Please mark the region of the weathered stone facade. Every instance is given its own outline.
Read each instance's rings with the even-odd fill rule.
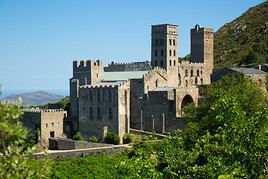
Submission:
[[[191,31],[191,61],[178,61],[178,39],[177,26],[169,24],[153,25],[152,28],[151,53],[151,65],[152,69],[138,68],[134,65],[110,65],[104,72],[101,60],[74,61],[73,65],[73,76],[70,81],[71,116],[77,120],[77,128],[82,134],[87,136],[96,135],[103,138],[107,130],[116,132],[122,140],[123,135],[128,132],[130,127],[138,129],[163,133],[171,131],[184,125],[184,122],[180,119],[183,114],[182,108],[189,103],[193,103],[197,104],[199,96],[199,85],[209,85],[213,68],[213,34],[212,29],[206,28],[201,28],[198,24]],[[128,69],[132,70],[124,71],[121,69]]]
[[[47,145],[48,144],[48,140],[51,136],[52,138],[57,137],[61,137],[63,134],[63,121],[66,116],[66,112],[62,110],[56,109],[40,110],[42,109],[23,109],[22,112],[23,112],[22,119],[23,124],[32,132],[36,132],[39,128],[40,132],[40,139],[44,141]]]

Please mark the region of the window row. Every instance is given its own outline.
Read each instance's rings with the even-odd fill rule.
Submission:
[[[154,42],[154,46],[164,46],[165,42],[164,44],[164,39],[155,39]]]
[[[51,123],[51,127],[52,127],[56,126],[54,124],[56,123],[52,122]],[[46,123],[45,126],[47,129],[49,127],[49,123]],[[57,122],[57,127],[60,127],[60,122]]]
[[[112,102],[114,101],[114,94],[112,90],[110,90],[109,89],[108,94],[107,93],[106,95],[107,91],[103,89],[104,90],[99,90],[101,89],[94,91],[89,91],[89,94],[84,94],[81,96],[83,100],[88,100],[92,102],[92,101],[99,102],[105,101]]]
[[[94,119],[101,120],[103,117],[103,113],[104,111],[100,108],[102,107],[95,107],[97,108],[91,107],[89,109],[89,119],[93,120]],[[112,120],[113,118],[113,114],[112,109],[110,106],[108,109],[108,119]],[[83,110],[85,111],[86,109],[84,106]]]
[[[171,45],[176,46],[176,40],[174,39],[169,39],[169,45],[171,46],[173,46]]]
[[[156,50],[154,52],[154,56],[157,56],[155,57],[160,56],[164,56],[164,50],[162,49],[161,48],[160,53],[160,55],[158,50]],[[174,56],[175,58],[176,54],[176,50],[171,51],[173,50],[169,50],[169,56]],[[172,52],[173,52],[173,53],[172,54]]]
[[[196,70],[196,76],[198,76],[202,75],[202,71],[200,71],[198,70],[200,69]],[[191,69],[190,74],[191,78],[192,77],[194,76],[194,72],[193,69]],[[188,77],[188,71],[186,68],[185,73],[185,77]]]

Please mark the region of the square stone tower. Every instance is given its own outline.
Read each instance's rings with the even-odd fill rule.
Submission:
[[[151,64],[153,68],[158,67],[163,68],[167,70],[168,82],[168,86],[173,87],[179,86],[178,85],[178,40],[177,25],[167,24],[161,24],[159,25],[154,25],[152,26],[151,37]]]
[[[199,27],[201,26],[197,24],[195,27],[196,28],[191,29],[191,58],[190,62],[200,63],[204,63],[204,66],[205,70],[208,74],[212,74],[213,66],[213,29],[209,28]]]

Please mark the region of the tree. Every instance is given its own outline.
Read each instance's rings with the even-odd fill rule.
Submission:
[[[1,103],[0,104],[0,152],[3,156],[0,159],[0,178],[46,178],[48,173],[48,168],[46,164],[46,160],[33,160],[31,156],[34,149],[33,147],[27,144],[27,140],[29,134],[26,128],[24,128],[19,119],[20,115],[21,115],[18,103],[9,105]]]
[[[84,138],[82,134],[80,133],[82,132],[77,132],[73,137],[74,140],[84,140]]]
[[[163,167],[164,178],[168,178],[178,177],[185,178],[266,178],[268,175],[268,118],[268,110],[262,92],[256,87],[254,83],[247,78],[241,75],[232,75],[222,79],[208,89],[208,94],[199,106],[186,110],[186,120],[189,122],[183,130],[178,130],[164,140],[160,150],[158,150],[158,159]]]

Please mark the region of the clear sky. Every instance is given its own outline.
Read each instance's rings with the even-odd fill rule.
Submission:
[[[263,2],[264,0],[168,0],[49,0],[0,0],[0,84],[3,84],[2,90],[11,89],[69,89],[69,79],[72,74],[72,61],[97,58],[102,59],[106,65],[112,61],[124,62],[150,60],[150,28],[152,24],[168,23],[177,24],[179,27],[179,56],[184,56],[189,53],[190,39],[190,30],[197,22],[202,26],[212,27],[215,31],[224,24],[234,19],[251,7]]]

